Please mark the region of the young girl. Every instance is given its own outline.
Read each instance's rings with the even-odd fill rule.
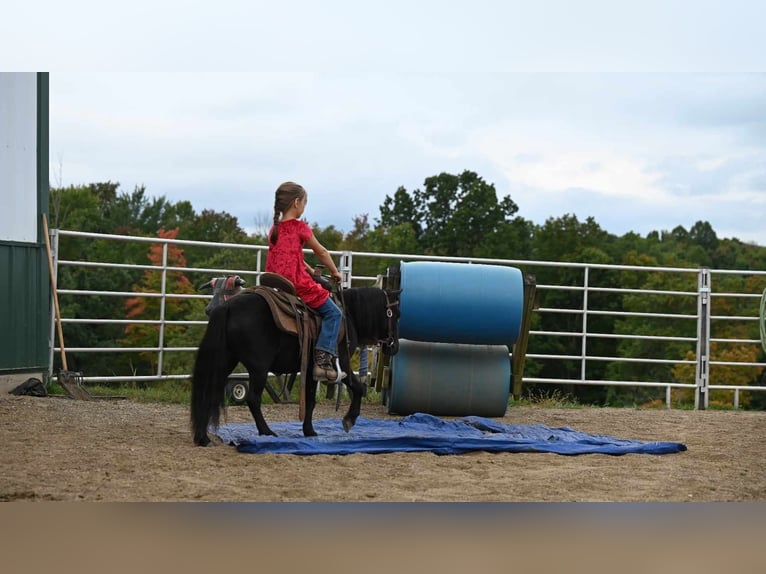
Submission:
[[[312,250],[320,262],[330,270],[332,277],[341,282],[342,277],[328,251],[317,240],[308,224],[299,219],[303,214],[307,203],[307,193],[303,187],[293,182],[285,182],[278,187],[275,194],[274,213],[274,223],[269,233],[269,248],[266,265],[266,271],[280,274],[290,280],[295,286],[297,295],[310,307],[317,310],[323,318],[315,347],[315,363],[312,374],[316,380],[338,381],[338,372],[335,366],[337,354],[337,344],[342,316],[341,311],[330,297],[330,293],[312,278],[313,270],[304,259],[302,250],[305,245]],[[345,377],[345,373],[341,372],[341,378]]]

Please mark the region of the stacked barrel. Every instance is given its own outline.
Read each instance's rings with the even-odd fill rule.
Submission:
[[[402,262],[400,266],[401,312],[399,323],[399,353],[391,359],[390,385],[388,407],[389,413],[406,414],[421,412],[436,415],[497,417],[505,414],[510,393],[511,375],[510,350],[520,334],[524,295],[523,278],[519,269],[505,266],[440,262]]]

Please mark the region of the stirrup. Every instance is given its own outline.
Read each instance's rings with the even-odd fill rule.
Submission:
[[[347,377],[347,374],[341,370],[339,359],[335,357],[335,365],[331,368],[336,374],[336,378],[329,377],[328,374],[329,369],[318,364],[314,364],[313,374],[315,379],[320,382],[327,385],[339,384],[343,379]]]

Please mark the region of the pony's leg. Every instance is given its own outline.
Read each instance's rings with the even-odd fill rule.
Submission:
[[[260,435],[266,435],[277,436],[275,432],[271,430],[266,422],[261,410],[262,396],[264,390],[267,382],[268,372],[257,371],[248,367],[249,375],[249,385],[248,392],[246,396],[246,403],[253,417]]]
[[[306,377],[305,400],[305,407],[303,424],[302,428],[305,437],[311,437],[318,436],[313,426],[313,413],[316,403],[317,382],[311,375],[313,369],[313,365],[310,361],[307,371],[309,375]]]
[[[351,399],[349,407],[342,421],[343,427],[346,432],[349,432],[351,428],[355,425],[357,419],[360,414],[362,397],[364,396],[366,390],[366,386],[353,372],[350,365],[350,361],[348,355],[341,357],[341,368],[348,373],[346,384],[351,395]]]

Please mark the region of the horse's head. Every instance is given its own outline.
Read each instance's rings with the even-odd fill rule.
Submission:
[[[353,344],[380,345],[384,353],[392,356],[398,352],[398,321],[400,316],[399,303],[399,297],[400,291],[371,286],[366,286],[339,290],[338,295],[339,303],[343,307]]]
[[[386,339],[381,342],[381,349],[386,356],[393,356],[397,354],[399,349],[398,322],[401,314],[400,309],[400,299],[401,289],[394,290],[388,289],[383,289],[386,296],[386,312],[388,327],[388,334]]]
[[[213,278],[209,281],[198,287],[199,291],[213,289],[213,297],[205,308],[205,312],[209,316],[214,308],[222,304],[233,296],[239,293],[246,282],[238,276],[226,276]]]

